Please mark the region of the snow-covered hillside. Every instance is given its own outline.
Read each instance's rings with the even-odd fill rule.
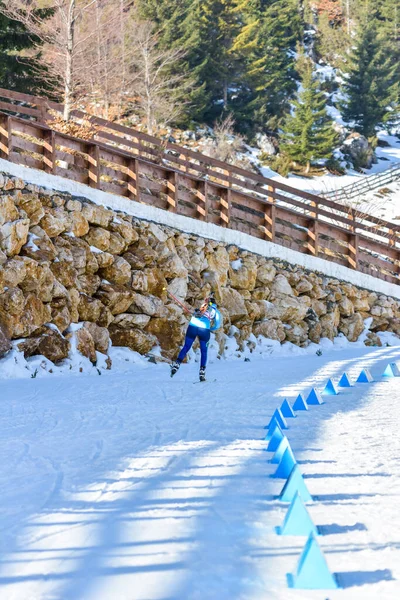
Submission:
[[[370,350],[353,347],[330,353],[245,362],[215,361],[208,369],[209,382],[197,385],[197,364],[185,365],[172,381],[166,365],[155,366],[141,361],[134,365],[126,363],[125,371],[94,378],[85,376],[3,381],[0,442],[2,499],[0,549],[0,598],[10,600],[318,600],[328,597],[323,591],[288,590],[285,573],[293,572],[306,539],[277,536],[274,528],[282,523],[287,507],[274,499],[284,482],[268,478],[273,471],[263,438],[271,414],[282,401],[339,376],[345,369],[354,377],[366,366],[378,380],[370,384],[359,384],[290,421],[288,436],[314,502],[308,506],[311,516],[324,534],[319,539],[332,572],[337,573],[343,589],[329,592],[329,600],[396,600],[400,587],[399,510],[399,425],[400,379],[383,380],[379,377],[388,362],[400,359],[400,350],[394,346]]]
[[[378,133],[378,138],[389,145],[376,148],[377,163],[372,168],[361,173],[348,168],[345,175],[340,176],[329,173],[320,176],[308,177],[302,177],[291,174],[287,177],[283,177],[268,167],[261,167],[260,171],[264,176],[286,184],[298,189],[318,194],[324,194],[360,182],[368,176],[383,172],[395,165],[400,165],[400,137],[390,135],[384,132]],[[379,189],[374,192],[370,192],[357,198],[359,209],[387,220],[397,222],[400,215],[400,185],[398,181],[383,187],[391,191],[383,195],[379,193]],[[252,150],[253,161],[257,161],[258,151]]]

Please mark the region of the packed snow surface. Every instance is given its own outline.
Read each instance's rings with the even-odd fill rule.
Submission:
[[[400,359],[400,346],[368,349],[354,345],[337,351],[327,348],[320,357],[314,353],[230,361],[213,361],[208,368],[208,383],[197,383],[198,363],[185,364],[171,381],[167,364],[155,365],[139,360],[114,373],[65,375],[3,380],[1,386],[0,484],[1,488],[0,539],[0,598],[6,600],[309,600],[394,600],[400,598],[400,436],[400,378],[381,379],[386,364]],[[287,588],[286,573],[293,572],[306,539],[277,536],[274,527],[281,525],[288,507],[275,499],[284,482],[269,478],[275,466],[268,463],[264,426],[285,397],[293,401],[299,392],[307,393],[314,385],[321,390],[330,376],[336,381],[345,369],[354,379],[362,368],[369,368],[376,381],[370,384],[358,384],[289,421],[288,437],[314,502],[308,506],[312,518],[325,534],[318,538],[331,571],[337,574],[342,589],[331,591],[292,590]]]

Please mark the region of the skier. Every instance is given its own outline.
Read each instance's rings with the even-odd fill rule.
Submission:
[[[210,295],[204,302],[199,309],[195,310],[189,323],[185,338],[185,342],[176,360],[171,365],[171,378],[175,375],[186,355],[189,351],[197,337],[199,338],[201,354],[201,359],[199,377],[201,381],[205,381],[205,372],[207,360],[207,353],[211,332],[220,328],[222,324],[222,318],[217,306],[214,296]]]

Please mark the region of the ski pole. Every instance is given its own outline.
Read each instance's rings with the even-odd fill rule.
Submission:
[[[187,308],[182,302],[180,302],[178,298],[171,293],[168,289],[164,287],[163,290],[166,291],[167,295],[172,299],[179,305],[183,308],[183,310],[189,314],[192,314],[192,311]]]

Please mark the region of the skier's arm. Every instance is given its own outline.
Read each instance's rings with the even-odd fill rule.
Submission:
[[[219,311],[218,310],[214,311],[216,312],[215,316],[213,320],[212,326],[210,328],[211,331],[214,331],[219,329],[222,325],[222,317]]]

